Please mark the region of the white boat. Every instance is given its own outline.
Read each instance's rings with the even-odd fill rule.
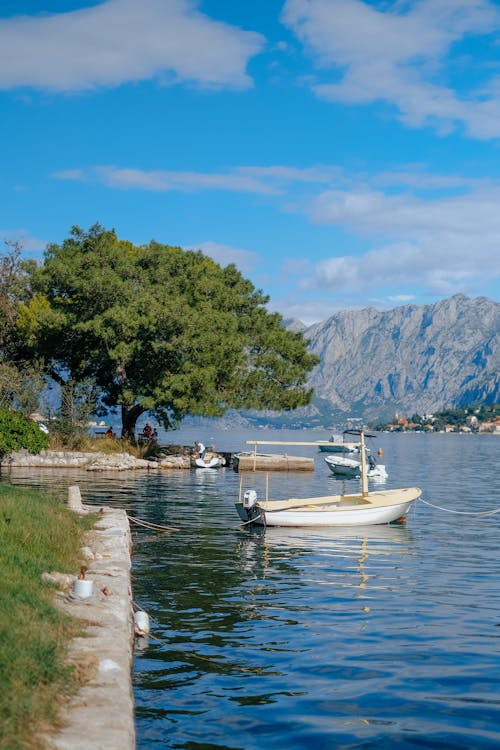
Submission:
[[[329,455],[324,459],[333,474],[346,478],[358,478],[361,474],[361,462],[343,456]],[[384,464],[377,464],[374,458],[370,456],[366,464],[366,471],[368,479],[378,479],[380,480],[388,478],[388,474]]]
[[[355,444],[343,441],[343,436],[332,436],[328,441],[317,441],[318,447],[321,452],[336,453],[354,453],[359,451]]]
[[[225,462],[223,458],[216,454],[207,452],[204,458],[199,458],[201,457],[195,459],[195,465],[197,468],[210,469],[220,468]]]
[[[359,431],[345,430],[342,435],[332,435],[328,441],[316,441],[318,447],[321,452],[347,454],[359,453],[360,449],[359,442],[352,442],[345,439],[345,435],[353,434],[354,432],[359,433]],[[370,453],[370,448],[365,445],[365,452]]]
[[[404,519],[413,502],[421,496],[421,489],[415,487],[368,492],[368,480],[365,468],[366,462],[363,431],[356,431],[360,437],[361,471],[361,492],[347,495],[328,495],[319,497],[295,498],[280,500],[258,499],[256,491],[251,489],[242,493],[242,480],[238,499],[235,505],[240,519],[246,523],[265,526],[304,527],[333,526],[361,526],[390,523]]]
[[[421,490],[415,486],[411,488],[395,489],[348,495],[332,495],[321,497],[281,500],[258,500],[255,490],[248,490],[244,493],[243,498],[236,503],[236,509],[242,521],[263,526],[303,527],[330,526],[363,526],[375,524],[384,524],[404,519],[413,502],[421,496]]]

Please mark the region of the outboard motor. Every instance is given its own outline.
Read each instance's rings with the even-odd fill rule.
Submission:
[[[257,494],[255,490],[246,490],[243,496],[243,506],[246,510],[250,510],[257,502]]]

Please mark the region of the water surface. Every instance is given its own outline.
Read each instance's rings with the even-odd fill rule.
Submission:
[[[79,483],[85,502],[123,507],[130,515],[174,529],[167,534],[134,527],[133,588],[135,601],[151,615],[152,635],[136,647],[133,672],[138,748],[167,748],[243,750],[318,748],[497,748],[500,744],[500,650],[499,535],[500,515],[480,515],[500,506],[497,464],[500,439],[492,435],[379,435],[371,449],[383,448],[389,478],[383,487],[420,486],[424,494],[403,525],[331,530],[253,529],[240,527],[234,508],[241,478],[232,469],[110,475],[47,471],[12,472],[4,481],[38,484],[65,494],[68,484]],[[315,473],[269,474],[269,490],[272,497],[323,494],[353,487],[352,480],[336,481],[315,447],[287,448],[289,453],[315,456]],[[211,437],[186,431],[172,435],[171,442],[190,443],[198,436],[222,450],[245,448],[246,433],[227,432]],[[309,440],[325,439],[324,432],[264,432],[259,439]],[[244,485],[265,493],[265,475],[245,475]]]

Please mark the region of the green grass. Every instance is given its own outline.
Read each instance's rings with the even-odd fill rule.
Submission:
[[[95,516],[78,516],[70,511],[61,500],[51,498],[35,490],[0,484],[0,750],[37,750],[41,745],[38,737],[41,731],[57,724],[57,713],[62,697],[75,689],[71,670],[65,663],[66,649],[70,640],[82,627],[78,621],[66,616],[54,603],[54,590],[42,582],[41,575],[45,570],[74,573],[78,571],[83,532],[95,523]]]
[[[85,434],[78,434],[62,437],[54,433],[49,436],[49,449],[53,450],[70,451],[97,452],[101,452],[109,454],[125,452],[138,458],[142,458],[154,452],[156,446],[152,445],[141,446],[132,444],[129,440],[116,437],[114,438],[98,438]]]

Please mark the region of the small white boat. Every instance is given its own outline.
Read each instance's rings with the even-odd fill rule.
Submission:
[[[385,524],[404,519],[413,502],[422,494],[418,487],[371,492],[365,496],[361,493],[350,495],[342,495],[272,501],[268,500],[259,501],[254,490],[245,491],[243,498],[236,503],[236,509],[242,521],[264,526],[302,527],[333,526],[364,526],[376,524]]]
[[[356,478],[361,476],[361,462],[342,456],[334,456],[329,455],[324,459],[333,474],[346,478]],[[374,458],[369,456],[365,469],[368,479],[384,479],[388,478],[388,474],[385,465],[377,464]]]
[[[364,431],[355,431],[360,436],[361,470],[361,492],[347,495],[328,495],[319,497],[295,498],[280,500],[259,500],[255,490],[247,490],[242,495],[242,482],[240,482],[239,498],[235,504],[238,515],[243,522],[263,526],[306,527],[331,526],[361,526],[390,523],[404,519],[413,502],[421,496],[421,489],[415,487],[368,492],[364,440]]]
[[[220,468],[225,462],[223,458],[216,454],[207,452],[204,458],[199,458],[201,457],[195,459],[195,465],[197,468],[210,469]]]
[[[332,435],[329,441],[317,441],[320,452],[335,453],[354,453],[359,451],[355,444],[343,441],[343,436],[338,436]]]
[[[328,441],[316,441],[319,449],[322,452],[341,454],[351,454],[360,452],[359,442],[352,442],[345,439],[346,434],[347,435],[353,434],[354,432],[359,433],[359,431],[345,430],[342,435],[332,435]],[[365,445],[365,452],[370,453],[370,448]]]

